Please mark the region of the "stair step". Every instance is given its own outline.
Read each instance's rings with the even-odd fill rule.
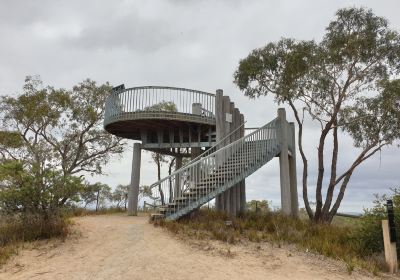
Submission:
[[[174,203],[175,202],[177,202],[182,201],[180,202],[187,200],[187,197],[180,196],[182,197],[177,197],[173,198]]]
[[[153,221],[163,219],[165,218],[165,215],[160,213],[153,213],[152,215],[151,213],[151,218],[149,218]]]

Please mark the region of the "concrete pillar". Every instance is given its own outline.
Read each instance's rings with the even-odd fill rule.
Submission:
[[[286,120],[286,113],[284,108],[278,108],[278,117],[280,120],[280,129],[279,133],[281,142],[281,150],[279,158],[280,168],[280,174],[281,196],[281,209],[284,214],[289,215],[291,214],[291,200],[290,177],[289,167],[288,144],[288,124]]]
[[[141,144],[139,143],[134,143],[133,146],[133,158],[132,163],[131,182],[128,193],[128,215],[132,215],[137,216],[138,198],[139,191],[140,177],[141,153]]]
[[[293,122],[290,122],[289,125],[290,128],[289,133],[292,133],[291,140],[292,152],[290,157],[289,155],[289,162],[290,182],[291,204],[291,212],[292,216],[297,217],[299,216],[298,189],[297,191],[297,180],[296,159],[296,151],[295,130],[295,126]]]

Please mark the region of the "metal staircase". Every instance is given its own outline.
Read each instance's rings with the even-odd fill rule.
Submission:
[[[253,173],[273,158],[277,156],[281,151],[280,130],[281,121],[277,118],[248,135],[228,144],[221,141],[191,162],[163,179],[151,185],[153,196],[157,198],[158,210],[158,216],[162,217],[168,220],[175,220],[186,215],[200,207]]]

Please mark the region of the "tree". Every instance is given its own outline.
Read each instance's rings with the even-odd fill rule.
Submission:
[[[102,166],[107,163],[112,155],[121,154],[124,146],[122,140],[106,132],[102,127],[103,121],[105,100],[111,89],[108,83],[98,86],[95,82],[88,79],[73,87],[72,90],[58,89],[49,86],[45,87],[39,78],[28,76],[25,81],[22,94],[18,96],[3,96],[0,100],[0,160],[12,159],[20,162],[25,170],[37,178],[37,188],[44,188],[43,184],[47,170],[61,174],[66,178],[77,175],[81,176],[86,173],[97,174],[102,174]],[[63,205],[77,193],[64,192],[64,196],[60,198],[59,205]]]
[[[85,202],[84,208],[87,208],[87,206],[94,203],[95,205],[95,211],[97,212],[99,208],[101,208],[105,207],[106,202],[109,201],[111,202],[113,200],[113,196],[111,190],[111,189],[107,184],[103,184],[99,182],[97,182],[93,184],[86,184],[85,189],[84,187],[80,193],[80,196],[81,200]]]
[[[69,197],[69,201],[74,202],[80,201],[77,193],[84,188],[81,178],[74,176],[64,176],[60,171],[56,171],[46,168],[42,172],[42,177],[37,177],[34,172],[26,169],[21,162],[13,160],[8,160],[0,163],[0,210],[7,213],[13,213],[18,212],[41,213],[46,215],[57,210],[64,202],[61,200],[65,197]]]
[[[259,212],[267,212],[270,210],[268,201],[264,200],[252,200],[247,202],[246,203],[246,209],[250,211]]]
[[[385,146],[390,145],[400,137],[400,81],[398,77],[400,69],[400,35],[389,28],[387,20],[374,15],[372,11],[362,8],[338,9],[335,18],[329,25],[321,42],[307,41],[297,41],[290,39],[282,39],[276,43],[269,43],[265,47],[253,50],[246,59],[241,60],[234,76],[234,83],[251,98],[272,94],[277,102],[289,105],[293,112],[298,126],[298,145],[303,164],[302,184],[305,207],[310,218],[317,223],[330,223],[339,207],[350,179],[355,169],[363,162]],[[316,182],[316,207],[314,212],[310,206],[308,192],[308,159],[303,148],[303,126],[306,113],[321,127],[317,150],[318,168]],[[338,173],[338,161],[340,136],[339,129],[353,137],[355,147],[359,148],[360,153],[342,174]],[[330,138],[332,142],[330,169],[328,175],[325,169],[326,143]],[[324,180],[327,177],[326,196],[324,201],[322,195]],[[334,191],[340,188],[335,200]]]
[[[126,206],[128,197],[128,193],[129,185],[123,185],[119,184],[115,189],[112,195],[112,200],[117,203],[116,207],[119,209],[122,202],[124,204],[124,208],[126,211]]]
[[[169,172],[171,172],[171,170],[174,165],[175,160],[173,157],[167,156],[157,152],[151,152],[151,157],[154,163],[156,164],[157,168],[157,178],[159,182],[161,179],[161,167],[163,163],[168,163],[169,161]],[[145,108],[146,111],[160,111],[174,112],[178,111],[176,105],[172,102],[162,101],[164,102],[161,102]],[[165,200],[163,191],[161,187],[161,185],[158,185],[160,195],[161,203],[163,206],[165,204]],[[170,193],[172,193],[172,184],[170,184]]]

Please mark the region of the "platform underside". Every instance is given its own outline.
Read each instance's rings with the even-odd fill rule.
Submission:
[[[215,120],[212,118],[205,118],[190,114],[163,112],[157,112],[153,114],[145,113],[146,114],[136,113],[127,113],[116,117],[105,125],[105,130],[114,135],[124,138],[142,141],[143,148],[152,150],[161,149],[208,147],[212,146],[215,141]]]

